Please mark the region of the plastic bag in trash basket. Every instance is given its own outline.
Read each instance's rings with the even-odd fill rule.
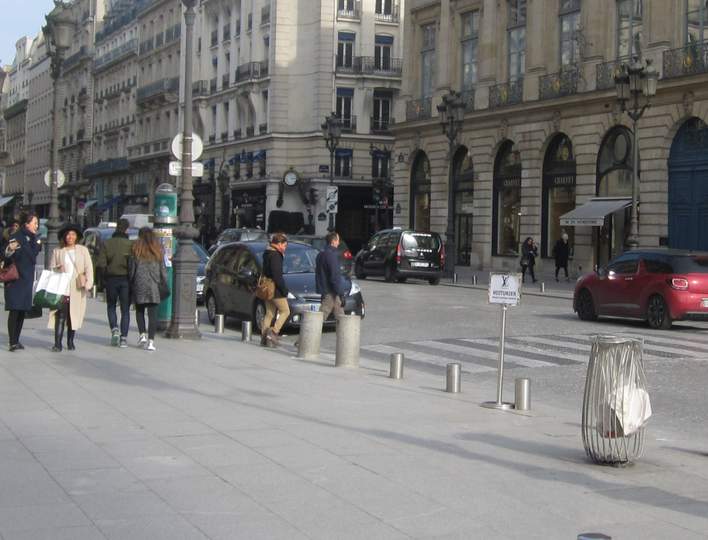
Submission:
[[[598,405],[601,410],[598,415],[597,429],[602,437],[607,438],[625,437],[634,433],[642,427],[652,415],[650,400],[648,393],[634,384],[630,383],[609,393],[607,401]]]

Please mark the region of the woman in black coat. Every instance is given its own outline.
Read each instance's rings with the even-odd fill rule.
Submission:
[[[8,321],[9,351],[14,351],[24,349],[19,340],[26,313],[32,309],[33,299],[33,289],[36,259],[41,249],[41,241],[37,235],[39,224],[37,216],[31,212],[21,217],[21,228],[10,237],[4,254],[6,264],[14,264],[18,271],[19,279],[6,283],[4,288],[5,310],[9,312]]]
[[[535,265],[535,259],[538,254],[538,249],[532,237],[528,237],[522,245],[522,257],[520,262],[522,270],[522,284],[525,280],[526,271],[528,270],[531,276],[533,283],[537,281],[535,277],[534,269]]]

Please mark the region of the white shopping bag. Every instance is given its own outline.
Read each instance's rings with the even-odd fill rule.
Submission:
[[[38,307],[44,307],[52,309],[57,308],[62,301],[64,297],[69,295],[69,291],[72,275],[72,273],[65,273],[48,270],[44,270],[41,275],[37,283],[33,304]]]

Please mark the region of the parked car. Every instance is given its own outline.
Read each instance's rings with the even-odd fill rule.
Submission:
[[[216,243],[209,248],[209,253],[213,254],[216,249],[225,243],[234,242],[259,241],[268,241],[269,237],[267,233],[261,229],[245,228],[228,228],[223,230],[217,238]]]
[[[353,268],[353,256],[346,242],[340,237],[340,242],[338,248],[338,253],[340,261],[340,271],[347,276],[351,277]],[[298,242],[308,244],[319,251],[323,251],[327,244],[325,236],[307,235],[297,235],[289,235],[288,238],[290,242]]]
[[[405,282],[409,278],[418,278],[428,280],[431,285],[437,285],[444,271],[445,257],[444,245],[438,233],[421,232],[394,228],[380,231],[373,236],[366,245],[357,255],[354,262],[354,271],[357,278],[362,279],[372,275],[384,276],[387,281]]]
[[[622,254],[594,273],[580,277],[577,281],[574,294],[573,307],[581,320],[595,320],[601,316],[619,317],[645,320],[653,329],[669,329],[673,321],[690,320],[708,320],[708,253],[663,249],[650,249],[633,251]]]
[[[265,304],[256,297],[253,292],[262,270],[262,258],[268,242],[252,242],[224,244],[214,253],[206,267],[205,292],[206,304],[209,320],[214,322],[216,314],[232,315],[242,320],[252,320],[255,332],[260,332],[261,323],[265,314]],[[288,299],[291,313],[289,324],[299,327],[304,311],[319,311],[322,297],[316,292],[315,277],[315,261],[319,252],[308,245],[290,241],[284,258],[284,278],[290,292]],[[344,308],[346,313],[354,313],[363,317],[365,313],[365,306],[359,285],[355,282],[349,281],[349,291]],[[324,324],[333,326],[336,321],[333,314]]]

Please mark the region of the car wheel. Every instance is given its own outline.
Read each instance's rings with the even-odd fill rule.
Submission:
[[[672,324],[671,318],[668,307],[662,296],[658,295],[654,295],[648,300],[647,321],[651,328],[656,329],[667,330],[671,328]]]
[[[440,282],[440,278],[432,278],[428,280],[428,281],[430,285],[438,285]]]
[[[254,305],[253,312],[252,320],[253,328],[253,332],[259,335],[262,333],[262,326],[265,315],[266,309],[264,304],[261,300],[257,300]]]
[[[582,289],[578,295],[577,304],[577,312],[580,319],[584,321],[594,321],[598,319],[595,311],[594,304],[591,293],[586,289]]]
[[[209,291],[206,298],[206,309],[208,317],[210,323],[214,324],[216,315],[219,313],[219,310],[215,296]]]
[[[399,283],[405,283],[407,281],[407,277],[403,276],[400,276],[396,278],[396,281]]]
[[[366,275],[364,271],[362,263],[358,262],[355,265],[355,275],[357,279],[366,279]]]
[[[387,265],[385,268],[384,277],[386,282],[393,282],[396,277],[394,268],[390,265]]]

